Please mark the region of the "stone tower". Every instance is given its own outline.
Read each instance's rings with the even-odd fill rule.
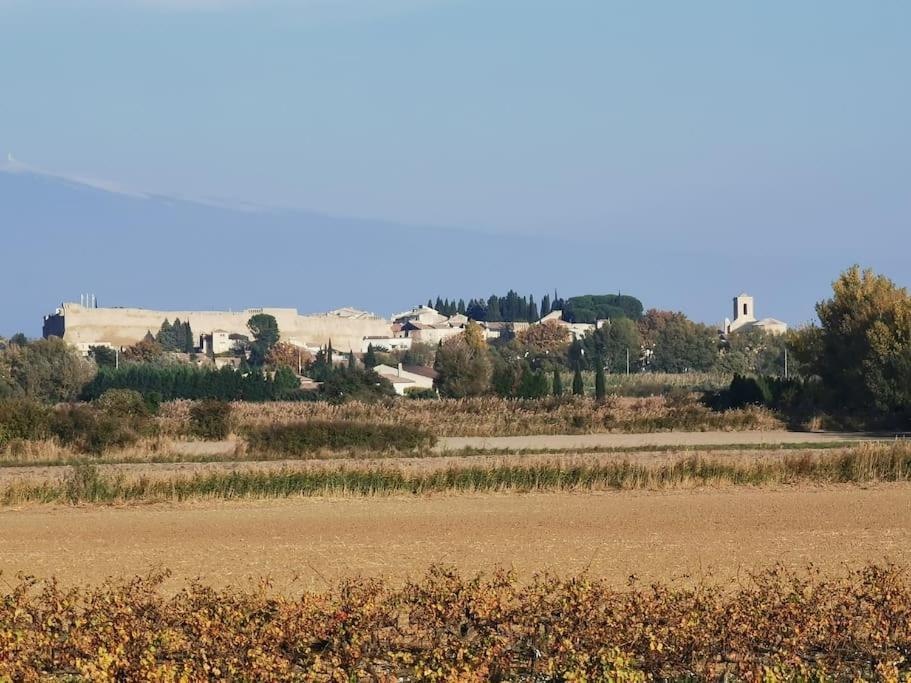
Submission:
[[[734,309],[734,314],[733,318],[734,326],[737,327],[747,322],[752,322],[756,320],[754,306],[754,300],[752,296],[743,293],[733,299]]]

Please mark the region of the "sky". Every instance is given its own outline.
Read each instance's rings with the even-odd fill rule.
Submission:
[[[103,183],[107,188],[217,202],[289,208],[417,226],[427,230],[449,227],[532,240],[562,239],[604,252],[604,291],[642,288],[642,283],[612,281],[612,264],[638,259],[668,294],[654,305],[678,307],[704,319],[744,288],[766,303],[765,313],[797,323],[812,317],[812,307],[840,271],[855,262],[882,270],[903,284],[911,284],[906,253],[911,244],[911,90],[909,86],[911,3],[899,0],[864,3],[837,0],[644,2],[599,0],[0,0],[0,149],[33,168]],[[660,282],[666,263],[694,263],[694,296],[678,281]],[[716,301],[704,300],[712,279],[719,290]],[[490,291],[511,285],[490,280]]]

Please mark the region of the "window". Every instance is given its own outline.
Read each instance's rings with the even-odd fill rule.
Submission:
[[[745,303],[743,305],[743,315],[746,316],[748,312],[748,305],[749,304]]]

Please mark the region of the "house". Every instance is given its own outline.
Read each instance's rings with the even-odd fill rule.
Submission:
[[[247,336],[236,333],[232,333],[223,329],[217,329],[208,334],[204,334],[200,336],[200,347],[203,353],[217,355],[232,353],[245,345],[250,340]]]
[[[408,321],[402,327],[402,332],[414,342],[435,345],[444,340],[462,333],[465,327],[455,327],[446,322],[433,324],[414,321]]]
[[[234,356],[223,356],[214,358],[214,365],[216,369],[220,369],[224,367],[230,367],[235,370],[240,368],[242,358]]]
[[[433,369],[421,366],[404,366],[400,364],[396,367],[382,364],[374,367],[373,371],[391,382],[397,394],[404,396],[409,389],[432,390],[434,381],[438,375]]]
[[[750,330],[758,330],[775,335],[784,334],[788,328],[787,324],[782,321],[772,318],[757,319],[755,315],[754,298],[745,293],[743,293],[733,299],[734,313],[734,320],[724,319],[723,334],[728,335],[739,331]]]
[[[549,322],[558,324],[567,329],[571,334],[573,339],[580,339],[590,332],[600,328],[608,321],[604,320],[599,320],[595,323],[571,323],[563,319],[563,311],[557,308],[538,320],[538,324]]]
[[[425,306],[419,306],[408,311],[394,315],[392,318],[392,323],[399,323],[403,324],[409,322],[433,325],[446,323],[448,318],[432,308]]]

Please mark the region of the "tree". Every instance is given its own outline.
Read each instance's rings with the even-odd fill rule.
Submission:
[[[692,322],[681,314],[677,314],[667,319],[656,336],[654,352],[651,358],[651,369],[660,372],[677,373],[699,371],[703,372],[713,370],[718,359],[718,333],[710,327]]]
[[[445,397],[458,398],[482,395],[488,391],[490,384],[491,367],[483,337],[477,342],[476,335],[470,332],[472,325],[470,324],[462,335],[448,338],[441,343],[437,351],[434,367],[438,374],[435,384],[441,395]]]
[[[526,329],[519,332],[517,336],[519,342],[523,345],[532,353],[558,356],[565,353],[571,337],[568,328],[554,321],[548,321],[543,323],[531,325]]]
[[[518,391],[519,398],[532,399],[545,398],[550,392],[550,387],[546,375],[541,371],[534,370],[526,366],[522,375]]]
[[[163,351],[178,351],[177,329],[166,318],[162,323],[158,332],[155,336],[155,341],[159,344]]]
[[[810,372],[819,376],[832,406],[868,415],[874,414],[885,419],[911,414],[911,386],[906,381],[911,348],[911,299],[906,289],[898,287],[888,278],[854,266],[843,274],[833,284],[833,297],[817,304],[816,309],[820,322],[819,326],[806,329],[795,340],[796,356],[806,364]]]
[[[596,365],[595,376],[595,396],[598,401],[606,399],[606,382],[603,364],[599,359]]]
[[[149,336],[143,339],[132,346],[125,348],[122,355],[125,361],[137,363],[152,363],[161,359],[163,352],[161,345]]]
[[[300,367],[310,361],[311,354],[307,351],[287,342],[278,342],[269,349],[265,361],[265,365],[272,370],[276,370],[283,367],[288,368],[297,373]]]
[[[563,392],[563,387],[562,383],[561,374],[559,367],[554,367],[553,371],[552,388],[552,392],[554,396],[558,397],[562,396]]]
[[[90,346],[88,353],[89,357],[95,362],[96,366],[100,368],[104,367],[113,368],[117,366],[117,353],[114,349],[104,346]]]
[[[488,300],[486,311],[486,321],[493,322],[503,321],[503,318],[501,314],[499,298],[493,294]]]
[[[81,357],[77,351],[59,338],[33,340],[26,345],[12,344],[0,352],[0,382],[3,394],[17,395],[53,403],[76,400],[83,387],[95,376],[96,368],[93,363]]]
[[[730,374],[768,376],[784,376],[784,357],[787,340],[786,335],[776,335],[757,329],[739,330],[728,337],[718,360],[718,370]]]
[[[530,295],[528,301],[528,309],[527,318],[528,322],[537,322],[540,317],[538,311],[537,306],[534,300],[533,296]]]
[[[540,312],[540,316],[543,318],[551,312],[551,300],[549,294],[545,294],[541,301]]]
[[[581,368],[577,366],[574,371],[572,386],[572,394],[575,396],[584,396],[584,386]]]
[[[258,367],[264,364],[270,350],[280,339],[279,329],[275,317],[269,314],[260,313],[253,316],[248,320],[247,326],[253,336],[254,340],[251,346],[251,364]]]
[[[366,353],[364,357],[364,366],[370,370],[378,364],[374,347],[372,343],[368,343],[368,347]]]
[[[668,324],[674,321],[686,321],[688,320],[684,314],[679,312],[666,311],[655,309],[650,309],[637,321],[637,325],[642,345],[649,349],[654,350],[657,343],[659,334],[663,331]]]
[[[9,344],[18,346],[23,347],[28,345],[29,341],[25,334],[18,332],[12,336],[9,340]]]
[[[641,341],[636,324],[627,318],[618,318],[613,320],[609,320],[598,329],[586,335],[583,341],[587,358],[598,360],[599,364],[606,367],[613,373],[625,372],[628,354],[633,364],[638,360],[641,347]]]
[[[436,347],[431,344],[426,343],[416,342],[411,345],[411,347],[404,351],[401,357],[401,362],[406,365],[428,367],[432,367],[435,359],[436,351]]]
[[[563,308],[564,318],[570,322],[585,323],[593,323],[598,320],[625,317],[635,321],[639,319],[642,314],[643,308],[642,303],[634,297],[618,294],[609,294],[605,295],[588,295],[572,297],[566,301]]]
[[[355,356],[353,350],[349,351],[348,358],[348,370],[352,370],[356,369],[356,361]]]

